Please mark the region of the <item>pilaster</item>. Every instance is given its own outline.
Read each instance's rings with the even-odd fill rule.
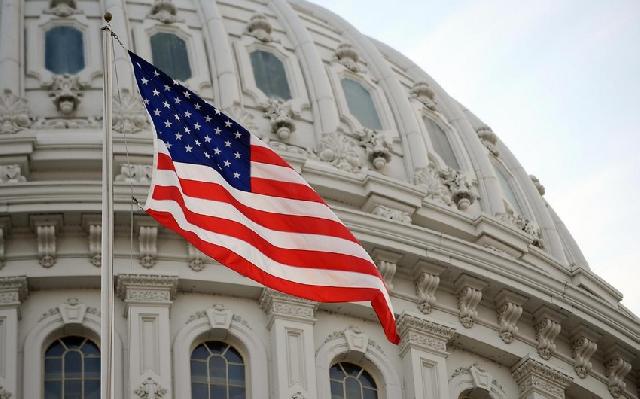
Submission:
[[[519,399],[565,399],[565,389],[569,386],[573,379],[566,374],[527,356],[515,365],[512,369],[512,373],[520,391]]]
[[[406,389],[406,397],[418,399],[449,399],[446,361],[447,355],[447,343],[454,336],[455,330],[451,328],[429,321],[417,315],[403,313],[398,320],[398,328],[401,338],[400,353],[403,363],[404,384]]]
[[[28,289],[27,278],[23,276],[17,277],[0,277],[0,394],[5,393],[9,394],[9,398],[18,398],[18,377],[17,373],[18,365],[18,321],[20,317],[20,305],[26,298],[28,294]]]
[[[129,355],[129,384],[127,388],[131,398],[146,398],[152,392],[164,392],[163,397],[173,397],[171,378],[171,350],[169,310],[176,293],[178,278],[174,276],[134,274],[125,274],[117,276],[117,295],[125,304],[125,315],[128,319]]]
[[[313,332],[315,322],[314,313],[317,307],[316,303],[286,295],[270,289],[265,288],[260,298],[260,305],[268,317],[267,326],[271,333],[273,397],[280,398],[291,398],[297,395],[309,399],[316,399],[315,357]]]

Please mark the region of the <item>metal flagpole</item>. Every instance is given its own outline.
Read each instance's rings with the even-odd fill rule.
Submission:
[[[113,258],[112,250],[113,246],[113,218],[112,143],[112,84],[113,50],[111,43],[111,31],[110,27],[111,15],[108,11],[104,16],[105,25],[102,29],[103,43],[104,81],[103,92],[104,96],[103,113],[103,126],[104,132],[102,162],[102,208],[101,239],[102,243],[101,254],[101,335],[100,339],[101,359],[101,399],[114,399],[113,345],[114,331],[113,319],[114,311]]]

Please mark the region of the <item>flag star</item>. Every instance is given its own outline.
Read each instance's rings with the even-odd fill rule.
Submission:
[[[225,141],[225,145],[226,147],[230,147],[231,146],[231,142],[229,141]]]
[[[194,106],[194,107],[196,110],[200,110],[201,106],[199,103],[196,103]]]
[[[219,116],[220,112],[219,109],[215,108],[214,109],[214,110],[217,116],[218,114]]]
[[[136,62],[136,64],[140,69],[141,67],[141,66],[139,62]]]
[[[185,148],[186,152],[191,152],[193,148],[192,146],[188,145],[186,145]]]
[[[150,100],[146,99],[143,100],[146,106],[147,105],[150,103]]]
[[[222,130],[218,128],[220,127],[217,127],[213,130],[215,130],[215,134],[218,135],[220,135],[221,131]]]
[[[167,108],[170,108],[170,104],[166,101],[164,101],[163,106]]]
[[[200,141],[196,139],[195,142],[196,145],[199,146],[201,145]]]
[[[214,147],[214,152],[217,156],[218,155],[222,152],[221,151],[220,149],[216,147],[215,149]]]
[[[184,91],[186,92],[183,92],[183,95],[187,98],[191,97],[190,96],[190,93],[188,91]]]
[[[174,114],[174,116],[176,120],[180,120],[180,118],[178,114]]]
[[[208,159],[210,158],[210,154],[208,152],[204,152],[205,157]]]
[[[182,136],[182,134],[178,133],[175,134],[176,140],[181,140]]]
[[[234,153],[235,158],[238,159],[242,156],[241,155],[239,152],[235,152],[237,153]]]
[[[184,117],[190,117],[191,115],[192,114],[188,111],[185,111],[184,115],[186,116]]]
[[[154,89],[153,92],[152,92],[154,96],[157,96],[161,93],[156,89]]]
[[[235,136],[237,139],[241,138],[241,133],[238,131],[236,131]]]
[[[200,130],[201,125],[200,124],[196,122],[194,125],[194,127],[196,130]]]
[[[161,112],[160,110],[156,108],[154,111],[154,115],[157,116],[159,116]]]
[[[190,133],[190,129],[189,128],[185,126],[184,130],[186,134],[187,133]]]
[[[211,143],[211,137],[207,135],[207,136],[204,137],[205,142],[209,143],[210,141]]]
[[[143,85],[147,85],[149,81],[149,80],[143,77],[141,80],[143,84]]]
[[[170,90],[170,86],[165,84],[164,87],[164,91],[168,91]]]
[[[234,178],[238,179],[240,177],[240,173],[236,172],[233,173],[234,177]]]
[[[159,76],[161,75],[156,71],[158,70],[154,70],[154,76],[158,77]]]
[[[172,124],[168,119],[167,121],[163,122],[165,123],[165,127],[169,128]]]
[[[166,146],[169,150],[170,149],[172,145],[169,141],[168,143],[167,141]]]
[[[179,82],[177,80],[173,79],[173,84],[175,85],[179,85]]]
[[[213,119],[208,115],[205,116],[205,121],[208,122],[209,122]]]
[[[225,159],[224,164],[225,167],[229,167],[231,164],[232,163],[227,160],[226,161]]]
[[[175,103],[178,104],[181,102],[180,98],[178,97],[175,98]]]
[[[225,127],[231,127],[231,123],[228,119],[226,122],[225,120]]]

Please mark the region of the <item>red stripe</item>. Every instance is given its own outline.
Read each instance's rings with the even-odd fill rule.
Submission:
[[[288,249],[277,247],[243,224],[238,222],[213,216],[206,216],[193,212],[185,205],[183,197],[177,187],[155,186],[152,197],[157,200],[171,200],[176,202],[182,210],[188,222],[209,231],[237,238],[249,243],[263,254],[277,262],[294,267],[349,271],[372,275],[381,278],[377,269],[371,262],[355,256],[331,252],[297,249]],[[319,241],[323,237],[317,237]]]
[[[233,270],[261,284],[282,292],[314,301],[327,302],[370,301],[389,341],[396,344],[401,341],[396,331],[395,320],[382,292],[376,289],[364,288],[350,288],[326,286],[319,286],[296,283],[270,275],[244,258],[229,249],[201,240],[196,234],[181,229],[170,213],[150,210],[146,212],[164,226],[175,231],[201,251]]]
[[[266,195],[276,197],[305,201],[310,201],[325,204],[324,200],[310,187],[302,184],[291,182],[285,182],[276,180],[253,177],[251,179],[251,190],[253,193]]]
[[[276,153],[272,150],[266,147],[252,145],[250,148],[251,150],[251,156],[250,161],[254,162],[277,165],[280,166],[289,167],[291,166]]]

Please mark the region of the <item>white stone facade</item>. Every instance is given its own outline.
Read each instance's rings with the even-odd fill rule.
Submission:
[[[100,35],[101,15],[108,10],[113,14],[113,28],[127,46],[151,60],[150,36],[157,32],[171,32],[186,42],[192,76],[185,83],[256,133],[287,159],[321,194],[371,254],[390,288],[402,341],[398,347],[387,342],[370,308],[359,304],[316,304],[269,291],[206,258],[176,235],[160,227],[130,202],[131,193],[142,202],[147,194],[152,153],[150,127],[135,94],[132,76],[125,54],[116,47],[114,170],[116,213],[115,268],[117,289],[115,342],[118,396],[126,399],[191,397],[190,355],[203,340],[223,341],[237,349],[245,361],[247,398],[329,399],[329,367],[344,360],[363,367],[375,379],[380,399],[543,398],[554,399],[639,398],[640,320],[620,304],[622,294],[591,272],[579,248],[545,200],[541,181],[529,176],[492,130],[448,95],[431,77],[398,52],[363,35],[335,14],[302,0],[0,0],[0,398],[44,399],[43,357],[48,344],[65,335],[81,335],[99,343],[102,80]],[[82,32],[85,63],[80,72],[67,76],[53,74],[45,67],[44,34],[56,26],[71,26]],[[272,53],[283,63],[292,97],[286,102],[274,102],[257,87],[249,55],[255,48]],[[382,129],[369,130],[351,113],[340,82],[344,77],[357,81],[370,93]],[[445,133],[460,169],[448,168],[427,128],[436,125]],[[497,180],[498,167],[506,177],[513,194],[508,196]]]

